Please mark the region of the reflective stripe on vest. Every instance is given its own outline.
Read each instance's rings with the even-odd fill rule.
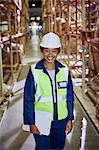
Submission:
[[[39,84],[38,75],[38,69],[35,69],[36,64],[33,64],[31,67],[32,73],[34,77],[35,84],[36,92],[35,97],[35,101],[39,101],[39,100],[41,96],[40,88]]]
[[[35,103],[40,101],[41,102],[52,102],[53,100],[52,96],[47,97],[43,98],[42,99],[41,95]],[[66,95],[59,95],[61,96],[57,96],[58,100],[60,101],[66,99]]]
[[[45,73],[44,73],[42,69],[35,69],[35,65],[32,65],[31,67],[32,73],[34,77],[36,91],[35,98],[35,110],[39,110],[41,111],[48,112],[52,113],[52,116],[54,116],[53,113],[54,112],[53,109],[53,100],[52,89],[51,82],[48,75]],[[68,115],[68,111],[66,105],[67,107],[66,98],[67,94],[67,90],[66,86],[65,88],[58,88],[58,83],[61,83],[66,82],[67,85],[68,79],[68,68],[66,67],[64,68],[59,68],[60,71],[57,73],[56,78],[57,93],[58,115],[58,120],[65,119]],[[52,119],[53,121],[53,118]]]

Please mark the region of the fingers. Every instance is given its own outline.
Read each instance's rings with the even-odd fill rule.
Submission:
[[[66,128],[66,134],[69,134],[72,130],[72,128]]]
[[[30,133],[36,134],[40,134],[39,130],[36,130]]]
[[[66,127],[66,134],[69,134],[72,130],[72,121],[68,121]]]
[[[40,132],[36,126],[34,125],[30,125],[30,132],[33,134],[40,134]]]

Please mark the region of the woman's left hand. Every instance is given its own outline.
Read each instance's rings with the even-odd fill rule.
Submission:
[[[66,125],[66,133],[69,134],[72,130],[73,125],[72,120],[69,120]]]

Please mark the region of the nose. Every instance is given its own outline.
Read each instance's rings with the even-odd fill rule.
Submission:
[[[51,55],[52,55],[52,51],[50,49],[48,54]]]
[[[52,52],[53,51],[49,50],[49,54],[52,54]]]

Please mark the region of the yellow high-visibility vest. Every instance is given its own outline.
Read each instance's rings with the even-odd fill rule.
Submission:
[[[38,69],[36,68],[35,70],[35,65],[37,64],[33,64],[32,66],[31,64],[31,68],[35,83],[36,92],[35,95],[35,100],[34,104],[35,106],[35,110],[43,111],[44,112],[48,112],[52,114],[52,120],[54,119],[53,116],[54,116],[53,97],[54,97],[53,94],[52,85],[51,81],[49,77],[46,73],[43,72],[43,69]],[[62,68],[59,68],[59,72],[56,75],[56,90],[54,91],[58,91],[56,93],[57,106],[58,114],[58,120],[60,120],[65,119],[68,115],[67,103],[66,101],[67,95],[67,91],[68,75],[68,67],[66,66]]]

